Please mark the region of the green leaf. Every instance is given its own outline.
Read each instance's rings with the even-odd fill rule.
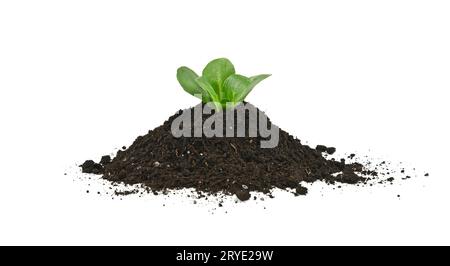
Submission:
[[[199,94],[201,94],[201,91],[198,85],[195,81],[198,77],[198,76],[194,71],[187,67],[183,66],[177,69],[177,79],[182,87],[185,91],[192,95]]]
[[[209,82],[216,92],[219,97],[223,98],[224,94],[222,89],[224,81],[231,75],[235,73],[235,70],[233,65],[228,59],[224,58],[220,58],[213,60],[207,64],[202,73],[202,76]]]
[[[205,94],[204,92],[196,82],[195,80],[199,77],[194,71],[187,67],[183,66],[177,69],[177,79],[184,90],[190,94],[197,97],[201,99],[202,100],[209,101],[208,94]],[[198,97],[198,95],[203,95],[200,97]]]
[[[239,101],[239,97],[237,97],[247,90],[247,88],[251,86],[251,80],[248,78],[244,76],[236,74],[234,74],[230,76],[225,80],[223,87],[224,94],[227,101],[235,103]]]
[[[209,82],[203,77],[200,77],[195,80],[195,81],[198,85],[203,91],[203,92],[207,94],[210,100],[206,101],[204,101],[205,103],[212,102],[213,102],[215,107],[216,107],[216,110],[220,110],[221,108],[220,99],[218,95]]]
[[[237,94],[237,100],[238,102],[243,101],[255,86],[260,82],[270,76],[272,76],[269,74],[260,74],[262,75],[253,76],[249,78],[250,82],[250,85],[243,90],[238,96]]]
[[[261,81],[271,76],[271,74],[263,74],[259,75],[253,76],[249,78],[252,82],[258,82],[255,85]]]

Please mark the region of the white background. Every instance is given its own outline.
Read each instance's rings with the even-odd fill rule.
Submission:
[[[143,244],[160,245],[189,244],[242,245],[377,244],[450,244],[448,153],[449,148],[450,30],[450,3],[446,1],[247,1],[90,1],[1,1],[0,10],[0,244]],[[275,199],[258,202],[235,203],[230,199],[223,208],[214,210],[216,203],[203,202],[195,205],[185,196],[139,198],[134,196],[114,200],[106,196],[99,181],[81,179],[76,165],[89,158],[95,159],[122,146],[131,144],[134,138],[159,125],[176,111],[197,104],[196,99],[181,90],[175,77],[176,68],[184,64],[199,72],[208,61],[217,57],[229,57],[242,75],[272,73],[272,77],[262,82],[247,99],[265,111],[277,125],[311,145],[322,144],[336,146],[341,154],[353,152],[393,162],[394,169],[402,161],[415,177],[392,186],[358,187],[348,186],[338,189],[315,183],[306,197],[295,197],[288,193],[276,192]],[[84,193],[89,183],[92,193]],[[422,177],[425,172],[431,173],[429,178]]]

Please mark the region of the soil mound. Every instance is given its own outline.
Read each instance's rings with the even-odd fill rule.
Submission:
[[[173,137],[171,130],[172,123],[181,113],[181,109],[160,126],[137,138],[131,146],[126,149],[118,151],[116,156],[112,160],[105,155],[99,164],[89,160],[81,166],[83,172],[88,173],[101,174],[104,179],[115,182],[121,182],[127,184],[141,184],[152,191],[156,192],[168,189],[194,188],[198,191],[209,193],[222,192],[226,194],[235,194],[241,200],[249,200],[251,191],[269,193],[272,188],[288,189],[297,195],[303,195],[307,193],[307,189],[300,182],[311,182],[322,180],[331,183],[339,182],[353,184],[365,182],[370,178],[362,177],[365,170],[362,164],[356,163],[346,164],[344,159],[338,161],[325,158],[324,154],[331,154],[335,152],[335,148],[318,145],[315,149],[303,144],[297,139],[280,129],[278,145],[274,148],[261,148],[259,143],[267,138],[262,137],[258,128],[257,137],[249,137],[248,126],[245,131],[246,137],[182,137]],[[201,121],[205,122],[212,114],[203,114]],[[249,114],[246,113],[245,122],[249,122]],[[234,118],[234,127],[237,128],[237,122]],[[225,112],[223,112],[223,120],[226,120]],[[272,126],[269,120],[268,125]]]

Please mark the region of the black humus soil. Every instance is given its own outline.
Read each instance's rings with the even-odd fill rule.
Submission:
[[[363,165],[358,163],[345,164],[345,160],[326,159],[323,155],[335,153],[335,148],[318,145],[315,149],[303,144],[299,140],[280,129],[278,146],[274,148],[260,148],[260,141],[264,139],[260,135],[258,130],[258,137],[185,137],[175,138],[171,132],[171,123],[181,113],[181,109],[160,126],[150,131],[146,135],[137,137],[133,144],[126,149],[118,151],[116,156],[112,159],[105,155],[98,164],[90,159],[80,166],[84,173],[101,174],[105,180],[127,184],[140,184],[154,192],[172,189],[194,188],[198,191],[214,194],[220,192],[227,194],[234,194],[241,200],[246,200],[250,198],[250,192],[255,191],[268,194],[274,188],[287,189],[297,195],[305,195],[308,189],[300,183],[320,180],[330,183],[339,182],[353,184],[366,182],[368,178],[361,174],[365,171]],[[204,122],[210,115],[203,115]]]

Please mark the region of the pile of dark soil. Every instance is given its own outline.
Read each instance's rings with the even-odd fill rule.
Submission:
[[[83,172],[88,173],[101,174],[104,179],[125,184],[140,184],[154,192],[170,189],[195,188],[199,192],[234,194],[241,200],[246,200],[250,198],[250,192],[255,191],[269,193],[272,188],[288,189],[297,195],[303,195],[307,193],[306,187],[302,186],[300,182],[312,182],[320,180],[330,183],[338,182],[351,184],[364,183],[369,179],[367,173],[362,164],[356,163],[347,164],[344,159],[338,160],[328,159],[323,155],[335,153],[335,148],[319,145],[314,149],[302,144],[299,140],[280,129],[279,134],[279,143],[277,147],[268,149],[260,148],[260,141],[264,139],[260,135],[258,130],[258,137],[185,137],[175,138],[171,132],[171,123],[182,111],[169,118],[162,126],[149,131],[146,135],[138,137],[129,148],[118,151],[116,156],[112,159],[108,156],[104,156],[99,164],[89,159],[81,166]],[[211,115],[203,115],[203,121],[207,118]]]

